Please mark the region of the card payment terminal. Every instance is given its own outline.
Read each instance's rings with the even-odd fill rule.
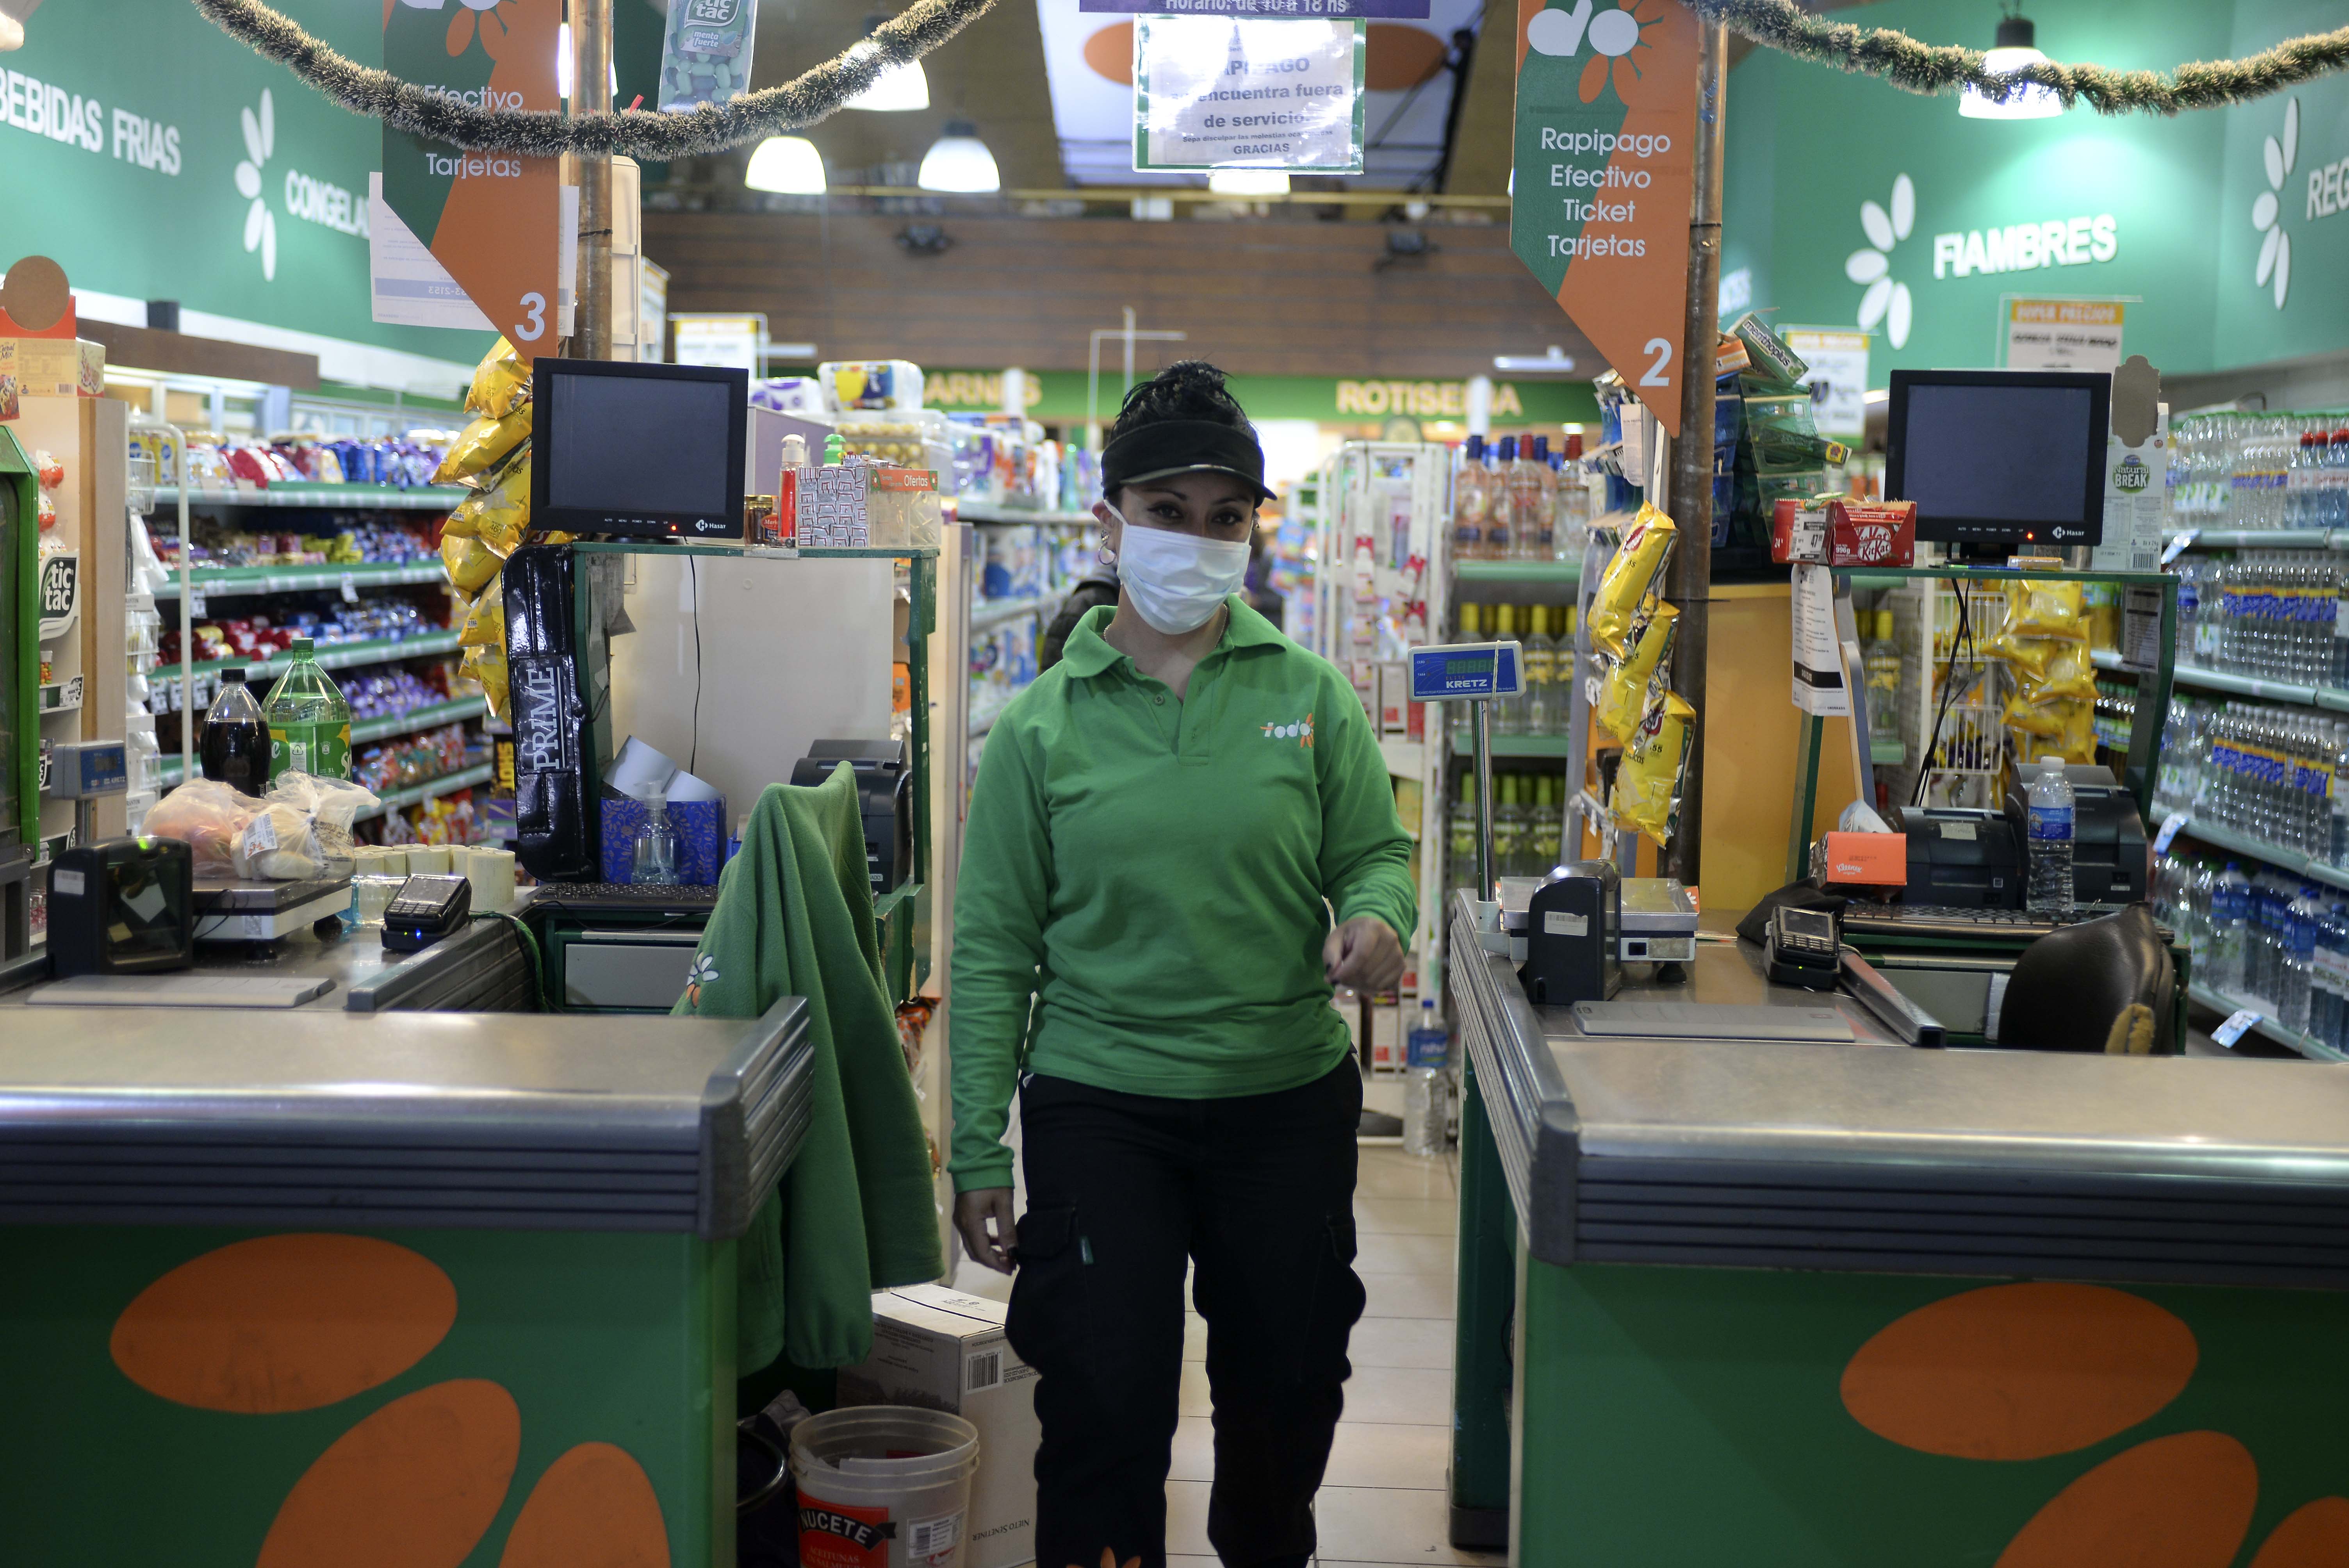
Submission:
[[[1840,971],[1840,945],[1835,918],[1825,911],[1781,905],[1774,910],[1764,946],[1766,975],[1771,983],[1815,990],[1832,990],[1838,985]]]

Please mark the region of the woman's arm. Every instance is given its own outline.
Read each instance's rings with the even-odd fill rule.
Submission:
[[[1002,1142],[1043,949],[1041,934],[1050,901],[1051,847],[1040,770],[1031,765],[1023,726],[1002,721],[984,751],[966,826],[965,848],[957,876],[948,997],[949,1054],[954,1124],[949,1167],[957,1191],[1012,1186],[1012,1153]]]
[[[1407,947],[1418,918],[1412,840],[1396,817],[1391,779],[1369,721],[1350,686],[1332,669],[1324,678],[1324,697],[1319,705],[1327,727],[1315,738],[1323,821],[1319,865],[1324,893],[1334,910],[1338,927],[1362,917],[1376,917],[1392,929],[1401,944]]]

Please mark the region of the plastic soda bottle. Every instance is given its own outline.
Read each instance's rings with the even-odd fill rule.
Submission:
[[[295,639],[289,651],[291,665],[270,692],[263,708],[272,739],[268,775],[273,783],[285,771],[302,771],[319,778],[349,779],[351,720],[349,707],[338,687],[316,662],[312,639]]]

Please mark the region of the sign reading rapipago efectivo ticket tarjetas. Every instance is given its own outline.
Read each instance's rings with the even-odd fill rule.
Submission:
[[[383,199],[489,320],[526,359],[556,347],[562,244],[559,161],[498,151],[471,151],[385,127],[382,137]],[[384,67],[397,77],[478,108],[555,111],[561,108],[557,78],[561,0],[385,0]]]
[[[1599,10],[1592,0],[1518,0],[1512,248],[1671,435],[1680,431],[1700,23],[1680,0],[1613,0]]]

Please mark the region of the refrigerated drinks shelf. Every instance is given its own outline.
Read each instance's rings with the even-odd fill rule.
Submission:
[[[2176,685],[2349,713],[2349,689],[2272,680],[2179,664],[2174,668],[2173,678]],[[2092,657],[2097,668],[2116,671],[2125,668],[2116,652],[2100,649],[2093,651]]]
[[[2306,1035],[2292,1031],[2262,1014],[2251,1026],[2252,1032],[2292,1049],[2312,1060],[2334,1063],[2349,1061],[2348,1056]],[[2189,984],[2189,996],[2195,1002],[2226,1016],[2252,1005],[2199,984]]]
[[[2301,852],[2271,844],[2231,830],[2189,818],[2179,830],[2182,835],[2255,859],[2265,864],[2337,888],[2349,890],[2349,871],[2313,860]]]

